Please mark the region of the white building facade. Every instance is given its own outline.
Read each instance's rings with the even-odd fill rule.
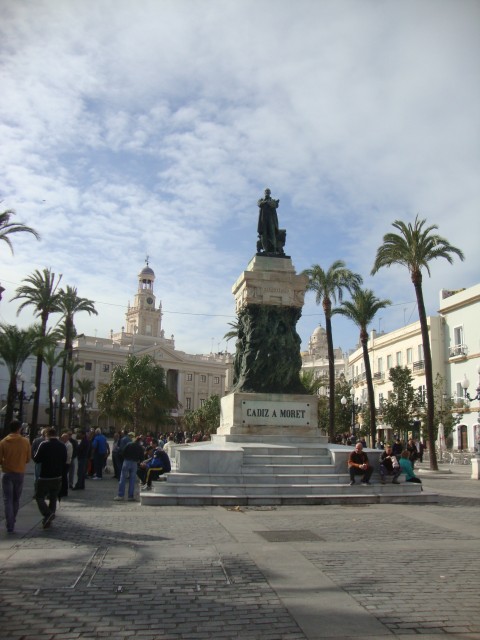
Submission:
[[[320,395],[327,395],[328,387],[328,377],[329,373],[327,340],[326,331],[320,324],[313,332],[308,343],[308,350],[301,353],[302,361],[302,371],[308,371],[313,373],[315,379],[322,378],[326,379],[325,387],[320,389]],[[341,375],[346,376],[346,371],[347,359],[343,353],[341,348],[334,348],[334,361],[335,379],[339,379]]]
[[[459,423],[455,428],[453,445],[455,449],[465,449],[472,450],[480,445],[480,283],[470,288],[454,292],[442,290],[440,294],[440,313],[445,322],[445,351],[447,378],[449,393],[455,400]],[[465,398],[465,390],[469,395],[471,399]]]
[[[102,384],[108,384],[115,367],[125,364],[127,356],[133,354],[137,356],[150,355],[164,368],[168,388],[179,400],[179,408],[173,415],[180,418],[187,412],[200,408],[207,399],[213,395],[225,396],[232,366],[232,357],[228,352],[192,355],[176,349],[173,335],[166,337],[162,325],[162,302],[157,303],[154,291],[155,274],[148,264],[138,274],[138,285],[133,305],[127,305],[126,324],[117,334],[112,331],[108,338],[99,338],[81,334],[73,341],[73,361],[81,366],[74,379],[84,378],[92,380],[95,389],[86,400],[91,423],[104,427],[115,427],[114,421],[100,414],[96,396]],[[48,424],[49,418],[45,410],[48,406],[47,370],[43,365],[38,426]],[[30,357],[24,364],[23,371],[25,395],[29,394],[35,378],[36,358]],[[8,384],[8,373],[5,366],[0,363],[0,396],[3,407],[6,403]],[[59,365],[54,371],[53,386],[60,389],[62,371]],[[28,423],[31,418],[31,402],[25,401],[23,407],[23,419]]]
[[[455,292],[441,292],[439,315],[427,317],[432,357],[433,381],[440,375],[444,385],[443,393],[454,400],[454,410],[458,423],[453,432],[453,449],[475,451],[480,436],[479,414],[480,377],[480,284],[470,288]],[[412,371],[413,387],[421,393],[425,394],[425,376],[422,339],[419,321],[380,336],[372,330],[368,343],[375,395],[375,403],[378,410],[383,400],[387,400],[394,386],[389,380],[389,370],[396,366],[406,366]],[[349,356],[347,378],[351,381],[357,400],[366,402],[367,394],[362,350],[358,349]],[[464,400],[465,379],[469,380],[468,388],[472,401]],[[387,436],[390,425],[382,425],[380,421],[378,427],[388,432],[380,435]]]

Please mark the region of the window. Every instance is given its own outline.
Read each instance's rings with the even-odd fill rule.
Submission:
[[[85,367],[84,365],[85,371],[92,371],[92,362],[85,362]]]
[[[110,370],[110,365],[108,364],[103,364],[102,367],[102,369],[104,373],[108,373]]]
[[[393,366],[393,359],[392,355],[388,355],[387,358],[387,370],[389,371]]]
[[[425,385],[422,385],[418,387],[418,391],[419,401],[422,403],[424,403],[426,398],[426,389]]]
[[[423,361],[424,359],[424,355],[423,344],[419,344],[418,347],[418,360]]]
[[[402,366],[402,352],[398,351],[400,352],[396,352],[396,365],[398,366]]]
[[[207,382],[206,381],[206,375],[201,375],[200,377],[200,381],[203,383]]]
[[[219,376],[214,376],[214,384],[218,384],[220,383],[220,379]]]
[[[463,344],[463,328],[464,327],[460,326],[454,328],[454,342],[455,346],[459,346]]]
[[[412,348],[408,348],[406,353],[407,357],[407,364],[411,364],[413,361],[413,350]]]
[[[191,373],[187,373],[186,376],[186,381],[192,381],[193,379],[193,374]]]
[[[383,357],[382,359],[381,357],[377,359],[377,371],[380,373],[384,372],[383,371]]]
[[[200,406],[203,407],[205,405],[206,399],[202,398],[200,400]]]
[[[185,398],[186,406],[186,410],[191,410],[191,397],[187,397]]]
[[[152,325],[150,324],[146,324],[145,331],[146,331],[146,335],[151,335],[152,333]]]
[[[456,385],[456,395],[457,399],[461,399],[464,397],[464,393],[463,388],[461,382],[457,382]]]

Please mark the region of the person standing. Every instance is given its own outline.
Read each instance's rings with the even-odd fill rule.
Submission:
[[[66,464],[63,471],[62,478],[62,486],[59,495],[59,500],[64,497],[68,497],[69,479],[69,470],[72,463],[73,450],[73,446],[70,441],[69,432],[64,432],[61,436],[60,440],[65,445],[67,452],[67,457]]]
[[[95,431],[95,436],[92,442],[93,460],[94,474],[93,479],[98,480],[103,479],[103,470],[106,464],[106,461],[110,452],[110,448],[107,439],[102,433],[101,429],[98,427]]]
[[[22,426],[19,420],[13,420],[10,424],[10,434],[0,441],[0,463],[2,467],[3,474],[2,479],[2,487],[5,511],[6,527],[8,533],[14,533],[14,528],[19,507],[20,498],[22,492],[26,465],[31,460],[31,448],[28,438],[23,437],[20,433]]]
[[[413,469],[418,458],[418,452],[416,444],[414,439],[410,438],[407,445],[406,450],[408,451],[409,455],[409,459],[412,464]]]
[[[76,463],[78,446],[78,442],[76,438],[70,430],[68,433],[69,438],[69,442],[70,442],[73,448],[72,458],[69,469],[68,476],[69,480],[68,484],[70,489],[73,489],[74,485],[74,481],[76,468],[77,464]]]
[[[60,492],[62,484],[62,477],[67,458],[67,451],[65,445],[57,438],[56,429],[52,427],[47,430],[46,441],[41,443],[34,457],[34,461],[40,463],[40,474],[35,486],[35,499],[39,509],[43,517],[42,523],[44,529],[49,528],[55,516],[58,496]],[[48,507],[45,499],[48,498]]]
[[[122,464],[121,462],[120,443],[121,439],[124,434],[123,430],[122,432],[116,432],[113,438],[112,453],[113,477],[118,480],[120,479],[121,468]]]
[[[123,450],[123,460],[117,496],[115,496],[114,500],[123,500],[125,495],[126,481],[128,476],[129,481],[128,500],[133,501],[134,497],[137,467],[139,463],[143,461],[145,453],[143,448],[140,443],[142,438],[143,437],[139,436],[134,440],[136,441],[128,443]]]
[[[85,430],[81,430],[78,434],[79,439],[77,451],[77,480],[73,490],[85,490],[85,481],[90,451],[90,440]]]
[[[47,428],[43,428],[40,433],[33,441],[31,448],[31,454],[32,458],[33,458],[41,443],[46,440],[46,436]],[[40,465],[35,462],[34,477],[34,481],[38,480],[40,469]]]

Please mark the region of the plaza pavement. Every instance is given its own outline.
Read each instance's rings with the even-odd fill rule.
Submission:
[[[18,534],[7,535],[2,520],[0,536],[0,640],[87,640],[100,638],[152,640],[254,639],[271,640],[387,639],[404,640],[418,635],[424,640],[455,638],[480,639],[480,482],[469,478],[470,468],[453,466],[451,474],[421,472],[425,487],[439,493],[439,504],[423,505],[294,506],[246,508],[204,507],[143,507],[137,502],[113,502],[117,484],[110,475],[101,481],[88,481],[86,490],[73,492],[62,501],[51,529],[43,530],[37,507],[31,499],[33,490],[32,468],[26,478],[22,506],[17,521]]]

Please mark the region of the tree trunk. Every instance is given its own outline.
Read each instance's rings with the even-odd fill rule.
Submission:
[[[10,424],[13,419],[14,413],[15,400],[17,395],[17,378],[16,373],[10,378],[7,394],[7,405],[5,417],[3,436],[7,436],[10,432]]]
[[[367,390],[368,400],[369,404],[371,445],[374,449],[376,438],[376,416],[375,399],[373,382],[372,378],[371,367],[368,350],[368,333],[365,331],[361,331],[360,338],[362,344],[363,356],[364,361]]]
[[[331,303],[329,299],[325,298],[323,303],[325,315],[328,359],[329,377],[329,443],[335,443],[335,375],[334,356],[333,341],[331,319]]]
[[[35,385],[36,389],[34,393],[33,405],[32,410],[32,417],[30,429],[29,433],[30,439],[31,444],[37,435],[38,416],[40,401],[42,367],[43,363],[43,358],[40,353],[37,357],[35,377]]]
[[[40,352],[37,357],[35,376],[35,385],[36,389],[34,393],[34,397],[32,411],[32,419],[29,434],[31,444],[37,435],[38,416],[40,403],[41,381],[43,361],[43,356]],[[43,313],[41,319],[41,335],[43,339],[46,334],[46,330],[48,319],[48,314]]]
[[[429,333],[422,288],[422,278],[421,274],[412,274],[412,279],[415,289],[421,329],[424,357],[425,375],[427,406],[427,423],[428,445],[430,464],[430,469],[436,471],[438,470],[437,460],[435,446],[434,419],[434,398],[433,375],[431,351]]]

